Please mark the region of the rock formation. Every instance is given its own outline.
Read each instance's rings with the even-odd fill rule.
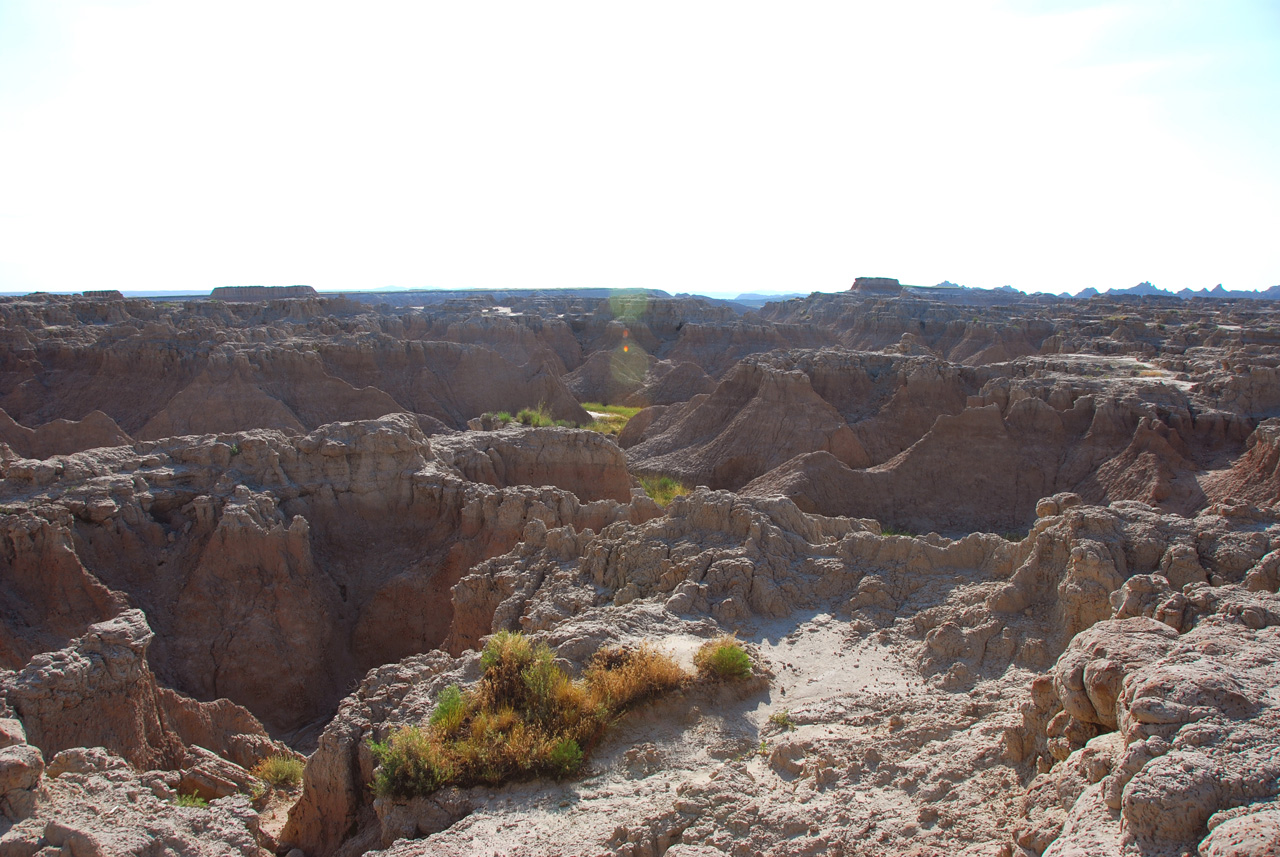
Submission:
[[[373,305],[333,297],[175,302],[52,296],[0,299],[0,810],[0,854],[277,854],[309,857],[488,853],[966,855],[1269,855],[1280,842],[1280,726],[1275,696],[1280,620],[1280,347],[1269,302],[1110,296],[1068,303],[1006,294],[954,295],[864,279],[848,293],[793,299],[744,313],[728,304],[656,294],[495,293]],[[704,640],[735,633],[753,659],[750,681],[694,685],[646,704],[613,725],[575,777],[446,789],[411,799],[373,796],[374,742],[428,721],[443,689],[480,679],[479,647],[496,631],[519,631],[553,647],[558,663],[577,675],[602,646],[653,644],[688,668]],[[642,406],[617,440],[586,430],[582,400]],[[308,756],[298,791],[268,790],[259,762]],[[674,476],[693,490],[659,508],[633,477]],[[570,427],[499,426],[494,412],[539,407]]]

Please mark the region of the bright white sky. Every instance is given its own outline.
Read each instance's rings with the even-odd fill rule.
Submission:
[[[610,2],[237,2],[0,0],[0,292],[208,288],[224,285],[305,283],[323,290],[395,287],[638,286],[712,294],[846,289],[858,275],[1051,291],[1133,286],[1257,289],[1280,284],[1280,5],[1272,0],[1124,0],[1120,2]]]

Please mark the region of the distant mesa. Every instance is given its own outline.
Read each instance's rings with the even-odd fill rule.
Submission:
[[[119,290],[109,289],[104,290],[86,290],[82,292],[82,296],[86,298],[116,300],[123,300],[124,296]]]
[[[850,290],[861,294],[893,296],[901,294],[903,288],[898,279],[882,277],[858,277]]]
[[[317,297],[318,293],[313,287],[304,285],[295,285],[291,286],[246,286],[220,287],[214,288],[210,294],[210,298],[232,302],[254,302],[286,298],[304,298]]]

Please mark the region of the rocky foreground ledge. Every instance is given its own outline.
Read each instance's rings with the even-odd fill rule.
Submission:
[[[700,489],[660,510],[644,496],[615,497],[609,475],[626,471],[617,448],[565,428],[425,438],[412,420],[393,416],[291,436],[269,431],[171,439],[48,459],[6,460],[0,593],[4,600],[0,806],[8,819],[0,854],[163,854],[573,854],[1264,855],[1280,842],[1280,666],[1280,520],[1271,507],[1220,501],[1192,519],[1133,502],[1089,506],[1070,493],[1042,499],[1035,524],[1021,539],[978,533],[961,538],[885,535],[875,520],[807,515],[789,501]],[[650,641],[687,663],[703,640],[735,631],[756,660],[755,681],[673,695],[630,715],[596,748],[579,778],[453,790],[411,800],[373,799],[371,741],[427,718],[443,688],[479,677],[477,644],[501,629],[521,630],[554,647],[563,664],[578,671],[600,646]],[[302,791],[282,828],[261,814],[249,769],[266,754],[292,752],[280,739],[309,752]],[[208,808],[175,806],[175,793],[207,794]],[[403,628],[399,653],[374,643]]]

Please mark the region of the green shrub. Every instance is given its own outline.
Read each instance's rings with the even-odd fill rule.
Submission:
[[[292,787],[301,782],[304,770],[304,763],[295,757],[280,754],[270,756],[259,761],[251,771],[253,775],[275,787]]]
[[[786,731],[792,731],[797,727],[790,714],[789,709],[783,709],[769,716],[768,721]]]
[[[701,677],[716,680],[741,680],[751,676],[752,670],[750,658],[738,640],[731,636],[722,636],[704,644],[695,655],[694,662]]]
[[[403,727],[391,735],[387,742],[371,742],[370,747],[378,764],[373,783],[375,794],[409,796],[433,792],[449,781],[454,773],[441,752],[438,744],[432,740],[429,733],[416,727]]]
[[[548,754],[548,760],[559,776],[569,776],[577,772],[584,760],[584,755],[582,750],[573,738],[565,738],[556,743]]]
[[[639,480],[646,494],[657,503],[662,506],[669,504],[675,497],[688,494],[690,490],[686,485],[668,476],[640,476]]]
[[[445,735],[451,735],[459,729],[465,719],[467,712],[461,689],[456,685],[452,685],[441,692],[437,700],[437,705],[430,716],[430,724]]]
[[[442,690],[427,727],[404,727],[370,746],[378,765],[372,786],[376,794],[406,797],[428,794],[445,785],[494,785],[509,780],[540,776],[566,777],[580,770],[588,752],[609,725],[632,706],[686,682],[688,677],[670,657],[644,646],[634,649],[608,649],[596,654],[580,681],[573,681],[556,663],[553,651],[544,644],[534,644],[520,633],[500,632],[489,638],[481,654],[482,677],[473,689],[465,691],[455,686]]]
[[[178,794],[174,801],[174,804],[181,807],[198,808],[208,807],[208,803],[205,799],[196,794],[193,793],[189,794]]]

